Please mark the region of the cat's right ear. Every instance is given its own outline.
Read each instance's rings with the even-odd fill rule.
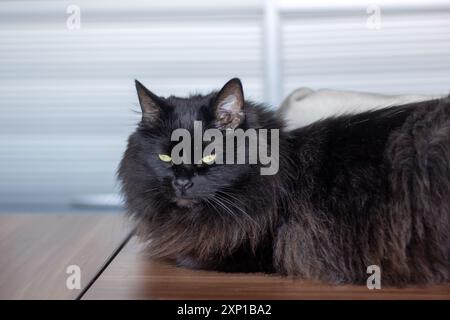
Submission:
[[[160,116],[161,106],[161,101],[159,97],[154,94],[143,85],[137,80],[135,80],[135,84],[142,113],[142,120],[149,124],[153,123],[158,120]]]

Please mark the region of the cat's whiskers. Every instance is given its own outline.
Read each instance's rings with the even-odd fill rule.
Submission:
[[[151,188],[143,190],[143,193],[147,193],[155,191],[161,188],[156,187],[155,188]]]
[[[233,211],[222,201],[216,197],[214,197],[210,198],[210,200],[218,205],[235,220],[236,223],[238,223],[241,229],[244,229],[244,227],[241,221]]]
[[[247,218],[253,225],[254,226],[259,227],[259,225],[248,213],[238,206],[233,202],[229,199],[228,199],[223,196],[221,196],[216,193],[215,197],[223,202],[224,202],[232,207],[230,210],[233,208],[237,209],[238,210],[242,213],[244,214],[245,218]],[[236,198],[234,198],[235,200],[240,202],[240,200]],[[221,192],[224,194],[230,196],[232,196],[223,192]]]
[[[217,191],[216,194],[219,195],[224,195],[219,197],[226,201],[232,205],[237,209],[243,213],[245,215],[252,219],[252,217],[244,210],[229,199],[228,199],[225,197],[229,197],[237,202],[242,206],[244,206],[244,203],[239,199],[235,196],[229,193],[222,191]]]

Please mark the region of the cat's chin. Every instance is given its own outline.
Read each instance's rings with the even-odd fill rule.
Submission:
[[[178,197],[174,199],[174,202],[177,206],[185,208],[191,208],[197,204],[198,202],[196,199],[183,197]]]

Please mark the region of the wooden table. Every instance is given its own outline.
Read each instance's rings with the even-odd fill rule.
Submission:
[[[58,215],[54,214],[21,214],[9,215],[1,214],[0,219],[0,299],[74,299],[79,297],[126,242],[132,230],[119,215],[99,214]],[[73,265],[79,266],[81,273],[81,289],[67,290],[66,281],[70,274],[66,273],[68,267]]]
[[[96,214],[61,215],[0,215],[0,299],[174,299],[450,299],[450,284],[433,286],[423,288],[413,287],[400,289],[396,288],[383,288],[379,290],[369,290],[364,286],[334,286],[259,274],[231,274],[183,269],[146,258],[132,233],[133,228],[120,215]],[[66,272],[69,265],[78,265],[81,271],[81,289],[68,290],[65,282],[69,276]]]

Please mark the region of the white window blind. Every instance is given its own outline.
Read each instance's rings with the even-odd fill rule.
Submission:
[[[192,92],[205,92],[219,87],[231,77],[238,76],[243,80],[247,96],[253,99],[277,103],[292,90],[300,86],[337,88],[392,93],[446,93],[450,82],[450,6],[443,1],[426,1],[412,5],[401,2],[381,5],[381,30],[366,29],[366,1],[355,5],[335,5],[322,1],[307,6],[300,1],[187,1],[58,1],[0,1],[0,211],[27,208],[63,207],[75,203],[83,196],[117,193],[115,173],[129,134],[139,119],[138,107],[133,85],[135,77],[159,95],[186,95]],[[68,5],[76,4],[81,10],[80,29],[70,30],[66,25]],[[279,89],[267,87],[279,83]]]
[[[282,61],[283,93],[287,94],[298,86],[379,92],[384,93],[416,93],[441,94],[449,92],[450,86],[450,3],[429,1],[411,2],[384,1],[380,6],[380,22],[379,29],[371,29],[367,27],[367,19],[373,14],[366,12],[368,5],[355,4],[345,7],[334,7],[294,6],[292,1],[287,1],[281,14]]]

